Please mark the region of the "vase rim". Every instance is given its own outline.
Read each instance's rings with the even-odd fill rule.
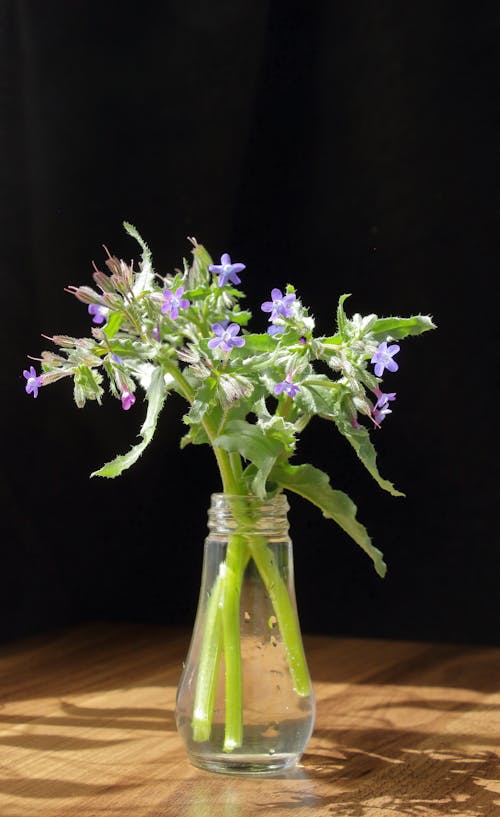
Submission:
[[[288,500],[285,493],[281,492],[271,497],[265,498],[261,498],[253,494],[230,494],[223,492],[215,492],[211,494],[211,501],[242,501],[265,505],[280,504],[288,506]]]

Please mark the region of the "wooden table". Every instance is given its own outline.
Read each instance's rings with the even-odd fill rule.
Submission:
[[[299,769],[280,777],[263,779],[234,778],[198,771],[187,762],[174,722],[175,691],[187,645],[187,634],[165,628],[130,625],[95,625],[0,647],[0,817],[237,817],[328,817],[384,817],[450,815],[492,817],[500,815],[500,780],[497,754],[500,746],[500,649],[321,637],[305,638],[318,704],[317,727]]]

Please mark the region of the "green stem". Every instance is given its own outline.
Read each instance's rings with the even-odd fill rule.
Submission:
[[[297,614],[294,606],[291,601],[287,586],[276,565],[271,551],[267,546],[266,540],[261,537],[249,536],[248,541],[249,548],[268,593],[274,608],[285,647],[294,688],[298,695],[306,697],[311,693],[311,684]]]
[[[226,566],[222,612],[224,644],[225,676],[225,727],[223,751],[228,752],[241,745],[243,737],[242,665],[240,645],[241,641],[240,626],[240,600],[243,575],[247,561],[246,556],[246,546],[244,540],[234,534],[228,544],[225,566]]]
[[[205,631],[202,641],[200,658],[196,685],[192,723],[193,739],[197,742],[207,741],[210,737],[221,652],[221,622],[220,607],[223,585],[223,571],[221,570],[215,582],[207,604],[205,624]]]
[[[223,642],[225,669],[225,722],[224,751],[230,752],[242,743],[242,674],[240,644],[240,598],[242,581],[250,551],[271,599],[278,620],[286,651],[295,690],[301,697],[310,694],[310,681],[297,616],[290,599],[287,587],[280,574],[265,540],[259,536],[248,535],[244,536],[232,535],[229,539],[225,561],[215,582],[208,604],[198,671],[192,727],[194,741],[207,741],[210,736],[218,674]],[[248,491],[241,478],[242,470],[240,455],[231,454],[213,445],[217,432],[209,418],[204,417],[203,424],[210,441],[218,464],[224,491],[227,495],[244,496]],[[172,375],[184,397],[192,404],[194,398],[194,391],[176,365],[166,360],[163,367]],[[233,507],[233,516],[248,531],[247,513]],[[283,407],[285,415],[289,409],[286,403]]]
[[[242,743],[242,679],[239,622],[240,595],[243,572],[246,564],[241,543],[234,536],[229,539],[225,563],[221,568],[210,598],[202,640],[202,647],[196,684],[195,703],[192,725],[194,740],[202,742],[209,739],[211,730],[219,664],[221,652],[221,634],[224,642],[226,712],[224,750],[231,751]],[[209,418],[204,418],[203,424],[212,446],[218,465],[225,493],[234,495],[246,493],[239,477],[242,462],[230,457],[227,452],[213,445],[217,432]],[[194,399],[194,391],[176,365],[166,360],[164,366],[174,379],[183,395],[191,404]],[[222,629],[219,623],[222,616]]]

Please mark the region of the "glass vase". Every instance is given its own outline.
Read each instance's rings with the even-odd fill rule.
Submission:
[[[231,774],[256,775],[273,774],[296,765],[312,733],[315,710],[314,697],[304,652],[295,599],[292,544],[288,535],[287,501],[283,493],[268,501],[248,497],[213,494],[208,519],[209,533],[205,545],[200,595],[192,639],[177,693],[176,712],[177,725],[192,764],[207,770]]]

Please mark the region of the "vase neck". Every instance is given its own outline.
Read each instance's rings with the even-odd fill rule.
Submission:
[[[286,538],[288,534],[288,524],[287,513],[289,506],[285,494],[279,494],[271,499],[263,500],[253,496],[238,496],[219,493],[211,495],[211,502],[208,515],[208,526],[211,533],[222,534],[243,533],[247,535],[258,535],[273,538],[273,537]]]

